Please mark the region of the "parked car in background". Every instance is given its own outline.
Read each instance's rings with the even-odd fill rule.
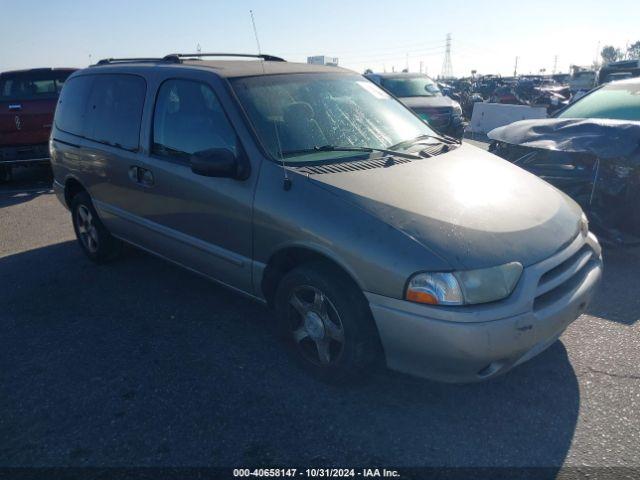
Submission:
[[[571,93],[576,100],[596,86],[597,82],[597,75],[595,71],[578,67],[573,67],[568,82]]]
[[[493,141],[489,146],[490,151],[539,176],[562,190],[576,200],[587,213],[594,230],[604,241],[619,245],[640,243],[640,77],[606,84],[597,88],[557,113],[553,119],[520,121],[492,131],[488,135]]]
[[[610,63],[604,66],[598,71],[597,82],[599,85],[613,81],[622,80],[628,78],[640,77],[640,59],[634,59],[630,60],[624,60]]]
[[[10,180],[13,167],[26,166],[49,162],[48,141],[57,100],[63,84],[68,77],[76,69],[66,69],[39,68],[27,70],[11,71],[0,73],[0,182]]]
[[[426,75],[418,73],[369,73],[364,76],[382,87],[393,95],[439,132],[457,138],[462,138],[464,131],[465,125],[460,104],[456,101],[447,96],[443,95],[436,82]]]
[[[577,203],[547,183],[481,149],[441,136],[384,90],[354,72],[336,67],[291,63],[266,55],[258,61],[205,60],[214,54],[173,54],[157,60],[107,60],[72,75],[65,85],[58,104],[50,143],[56,195],[69,210],[80,247],[90,259],[100,263],[116,257],[123,240],[268,304],[275,310],[278,330],[306,368],[331,381],[352,378],[380,359],[395,370],[445,381],[478,381],[499,375],[545,350],[585,309],[601,276],[602,262],[600,247]]]

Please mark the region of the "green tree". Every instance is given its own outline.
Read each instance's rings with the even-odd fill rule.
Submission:
[[[622,56],[620,49],[618,49],[610,45],[603,47],[601,52],[601,56],[605,64],[609,63],[614,62],[621,58]]]
[[[630,59],[640,59],[640,40],[632,44],[627,48],[627,57]]]

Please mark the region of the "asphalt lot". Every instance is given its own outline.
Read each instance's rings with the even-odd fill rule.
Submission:
[[[485,383],[468,385],[439,384],[383,371],[353,388],[328,386],[311,379],[290,360],[268,327],[270,311],[218,286],[146,254],[129,248],[117,263],[97,267],[84,257],[76,244],[68,213],[50,192],[43,172],[21,172],[14,183],[0,188],[0,466],[277,466],[296,465],[319,466],[640,466],[640,252],[607,251],[605,278],[594,305],[548,351],[504,376]]]

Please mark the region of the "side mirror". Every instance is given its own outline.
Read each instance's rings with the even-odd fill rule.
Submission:
[[[248,175],[248,170],[230,149],[224,148],[214,148],[193,153],[190,159],[191,169],[195,174],[210,177],[222,177],[240,179],[245,179]]]

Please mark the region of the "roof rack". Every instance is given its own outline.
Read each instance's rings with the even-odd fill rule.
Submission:
[[[265,61],[287,62],[283,58],[271,55],[265,54],[253,54],[231,53],[174,53],[164,57],[164,60],[169,61],[174,61],[178,60],[185,58],[193,57],[197,58],[204,57],[238,57],[259,58]]]
[[[120,63],[131,63],[154,62],[168,62],[179,63],[179,58],[171,56],[166,56],[161,58],[144,57],[136,58],[108,58],[99,60],[95,65],[104,65]]]
[[[182,59],[208,57],[239,57],[258,58],[267,61],[285,62],[284,58],[266,54],[252,54],[230,53],[174,53],[161,57],[153,58],[155,57],[113,58],[100,59],[94,66],[99,66],[103,65],[129,63],[140,63],[149,62],[156,63],[160,62],[175,63],[181,63]]]

